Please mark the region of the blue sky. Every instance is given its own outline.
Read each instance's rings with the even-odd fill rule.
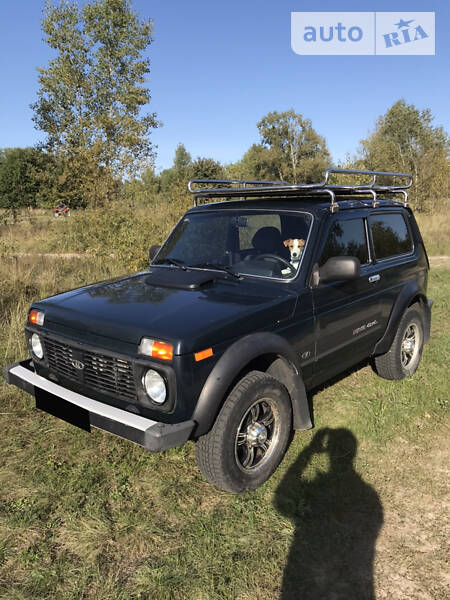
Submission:
[[[148,84],[152,95],[151,111],[156,111],[164,125],[151,135],[158,147],[156,163],[158,168],[170,167],[177,143],[182,141],[193,156],[211,156],[225,163],[238,160],[251,144],[258,141],[257,121],[270,110],[282,111],[291,108],[311,119],[316,130],[325,137],[334,160],[344,159],[346,152],[355,152],[360,140],[373,128],[376,118],[401,97],[421,108],[430,107],[437,123],[450,130],[449,116],[450,10],[450,2],[384,1],[365,3],[353,1],[293,1],[229,0],[225,3],[206,1],[134,0],[133,4],[141,17],[154,19],[154,41],[147,51],[152,62]],[[290,11],[436,11],[436,56],[298,56],[290,48]],[[0,99],[0,147],[33,145],[44,137],[34,129],[29,104],[35,100],[38,86],[36,66],[46,66],[51,53],[42,40],[40,21],[44,2],[40,0],[0,0],[0,65],[2,80]]]

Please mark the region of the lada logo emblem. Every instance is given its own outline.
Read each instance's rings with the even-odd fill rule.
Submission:
[[[72,364],[73,367],[79,370],[83,370],[85,365],[80,361],[76,360],[72,360],[71,364]]]

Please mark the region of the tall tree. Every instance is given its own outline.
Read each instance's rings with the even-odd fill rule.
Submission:
[[[47,134],[47,148],[64,156],[68,170],[82,175],[84,165],[88,165],[87,192],[95,199],[105,192],[105,184],[107,195],[117,184],[113,181],[133,172],[154,154],[149,138],[150,130],[158,125],[155,114],[142,114],[142,109],[150,102],[150,93],[144,82],[149,70],[149,60],[143,55],[152,40],[152,23],[140,20],[132,8],[130,0],[94,0],[78,8],[77,3],[63,0],[57,5],[46,4],[42,25],[46,42],[57,53],[46,68],[40,68],[38,99],[33,105],[35,125]]]
[[[411,201],[416,210],[429,211],[445,202],[449,195],[449,138],[444,129],[433,125],[433,117],[429,109],[420,110],[400,99],[383,115],[378,118],[374,132],[366,139],[361,141],[358,166],[369,169],[412,173],[414,182],[410,195]]]
[[[176,148],[173,166],[173,169],[177,178],[183,180],[187,179],[189,174],[189,169],[192,162],[192,158],[190,154],[182,143],[179,143]]]
[[[324,170],[329,166],[331,161],[325,140],[313,129],[311,121],[292,110],[281,113],[274,111],[269,113],[257,123],[262,142],[262,146],[270,151],[270,155],[264,155],[258,150],[273,177],[286,180],[293,183],[318,181],[322,178]]]

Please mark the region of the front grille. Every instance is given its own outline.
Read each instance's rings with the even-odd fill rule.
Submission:
[[[84,380],[87,385],[100,390],[105,390],[109,393],[135,400],[136,396],[132,366],[129,361],[124,360],[102,355],[89,351],[85,351],[83,361],[85,365],[84,372]]]
[[[73,348],[65,344],[60,343],[47,338],[44,341],[44,345],[50,368],[54,371],[70,379],[78,380],[79,376],[79,371],[71,364],[75,359]]]
[[[44,345],[49,366],[52,371],[64,377],[106,394],[129,400],[136,400],[136,395],[132,365],[129,361],[86,350],[77,349],[69,345],[53,339],[45,338]],[[84,364],[84,369],[76,369],[74,364],[77,360]]]

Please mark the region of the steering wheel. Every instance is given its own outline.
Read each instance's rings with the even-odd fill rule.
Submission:
[[[287,260],[275,254],[268,253],[264,253],[259,255],[254,258],[254,260],[263,260],[267,258],[270,259],[279,261],[285,268],[289,268],[291,272],[291,273],[295,273],[296,271],[295,267]]]

